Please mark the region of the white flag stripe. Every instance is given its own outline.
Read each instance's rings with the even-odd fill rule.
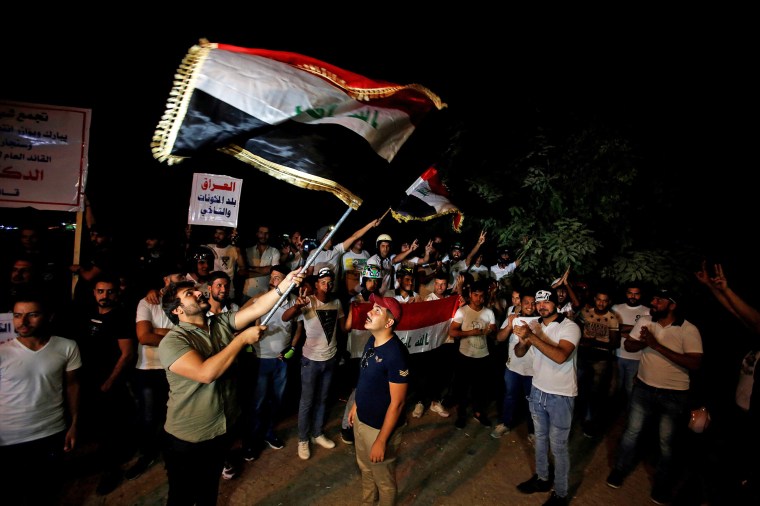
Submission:
[[[337,124],[349,129],[366,139],[375,151],[390,162],[414,130],[408,114],[401,110],[379,107],[355,100],[338,88],[321,78],[282,62],[258,56],[226,51],[214,50],[209,52],[197,76],[196,88],[268,124],[274,125],[290,120],[308,124]]]

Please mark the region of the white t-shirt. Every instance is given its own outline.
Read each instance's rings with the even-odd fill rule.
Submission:
[[[344,281],[348,293],[354,293],[359,291],[361,287],[358,286],[361,278],[361,273],[364,269],[370,256],[369,252],[362,250],[359,254],[350,250],[341,255],[341,272],[338,278]]]
[[[479,266],[472,264],[469,268],[468,273],[469,271],[472,275],[475,282],[481,279],[488,279],[490,276],[490,272],[489,267],[482,264]]]
[[[391,256],[384,259],[377,254],[375,254],[368,259],[367,264],[373,264],[378,266],[383,274],[379,293],[384,293],[395,288],[394,285],[395,269],[392,263]]]
[[[612,311],[617,313],[621,317],[623,325],[635,325],[635,324],[641,316],[650,315],[650,309],[644,305],[632,306],[624,303],[622,304],[617,304],[612,306]],[[641,356],[641,351],[635,352],[630,352],[624,349],[624,345],[626,338],[621,336],[621,342],[620,346],[616,351],[616,355],[621,358],[635,360],[640,360]]]
[[[451,290],[455,290],[457,287],[457,278],[460,273],[467,271],[467,265],[464,259],[463,259],[456,262],[452,262],[449,267],[449,281],[448,288]]]
[[[577,349],[581,336],[581,329],[576,323],[560,314],[557,318],[546,327],[542,322],[542,331],[556,344],[561,340],[565,340],[573,344],[575,348],[569,357],[562,364],[558,364],[539,351],[535,350],[533,366],[533,386],[547,393],[574,397],[578,394],[577,373]]]
[[[224,271],[233,281],[239,264],[237,264],[240,254],[240,250],[236,246],[231,245],[221,248],[212,243],[205,246],[213,251],[215,258],[213,268],[214,271]],[[230,283],[229,292],[229,298],[235,298],[234,283]]]
[[[171,329],[174,325],[163,310],[161,304],[151,304],[144,298],[138,302],[136,313],[136,323],[142,321],[147,321],[151,323],[154,329],[162,328]],[[163,369],[159,358],[157,346],[143,345],[138,342],[137,349],[137,358],[135,366],[136,369],[147,370]]]
[[[310,304],[302,308],[299,318],[304,324],[305,339],[302,353],[305,358],[315,361],[325,361],[334,357],[337,352],[337,336],[339,321],[344,315],[340,300],[336,298],[323,303],[314,296],[309,296]]]
[[[290,300],[286,299],[274,312],[272,316],[267,323],[267,329],[260,340],[253,344],[257,357],[261,358],[270,359],[277,358],[282,350],[291,344],[292,336],[292,331],[296,323],[295,319],[288,322],[283,322],[282,317],[283,313],[293,305],[295,301],[295,297],[290,297]]]
[[[503,268],[500,267],[498,263],[490,267],[490,276],[498,281],[505,277],[509,277],[516,270],[516,266],[515,262],[511,262]]]
[[[260,253],[257,244],[256,245],[246,248],[245,252],[248,265],[252,267],[260,267],[277,265],[280,261],[280,251],[272,246],[267,246],[263,253]],[[258,276],[250,276],[245,280],[244,287],[244,298],[256,297],[269,290],[270,274],[266,274]]]
[[[82,364],[78,347],[75,341],[51,335],[50,341],[41,349],[34,352],[15,339],[0,344],[0,446],[4,446],[37,440],[60,432],[66,429],[64,414],[64,376],[67,372],[79,369]]]
[[[495,315],[490,308],[484,308],[479,311],[474,310],[468,305],[464,305],[456,311],[453,321],[461,323],[461,330],[466,331],[474,329],[482,329],[484,334],[459,338],[459,352],[468,357],[475,358],[482,358],[488,356],[488,350],[487,337],[485,333],[490,325],[496,325]]]
[[[335,279],[339,279],[340,265],[341,259],[345,251],[342,241],[329,250],[311,251],[307,259],[307,263],[311,259],[316,256],[310,265],[314,267],[313,272],[316,275],[322,267],[329,267],[335,275]],[[333,285],[332,292],[338,292],[339,282],[334,282]]]
[[[508,342],[508,358],[506,364],[507,368],[516,373],[525,376],[533,376],[533,364],[535,349],[531,346],[523,357],[517,357],[514,351],[520,339],[512,332],[509,337]],[[530,322],[538,320],[540,316],[516,316],[513,321],[513,325],[529,325]],[[508,326],[509,322],[509,318],[505,319],[500,328],[502,329]]]

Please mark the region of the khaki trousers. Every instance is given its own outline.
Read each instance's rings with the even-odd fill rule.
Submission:
[[[370,462],[370,452],[380,430],[364,424],[356,416],[353,427],[355,440],[357,464],[361,472],[362,482],[362,504],[374,505],[377,500],[380,506],[392,506],[396,504],[397,488],[395,473],[395,466],[398,452],[402,439],[402,428],[397,428],[393,433],[387,444],[383,462],[376,463]]]

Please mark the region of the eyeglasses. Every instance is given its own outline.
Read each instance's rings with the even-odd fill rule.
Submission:
[[[366,368],[368,364],[368,360],[373,357],[375,356],[375,352],[374,348],[369,348],[363,353],[360,364],[361,368]]]

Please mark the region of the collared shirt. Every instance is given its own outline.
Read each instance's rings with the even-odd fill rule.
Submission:
[[[640,340],[642,326],[646,326],[660,344],[679,354],[694,353],[702,354],[703,350],[700,332],[694,325],[682,318],[665,327],[653,319],[650,314],[639,318],[630,333],[631,339]],[[689,390],[689,372],[686,368],[676,364],[657,351],[648,346],[643,349],[637,377],[651,387],[674,390]]]

